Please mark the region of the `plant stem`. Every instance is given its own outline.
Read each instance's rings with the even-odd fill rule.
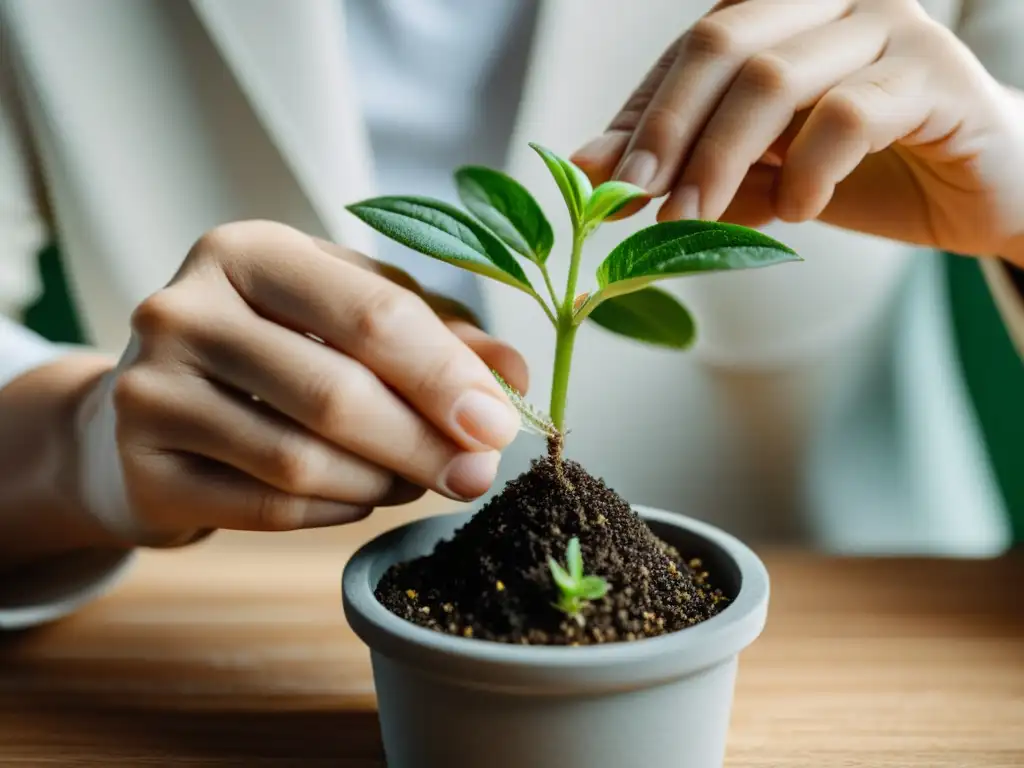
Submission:
[[[545,264],[541,263],[539,267],[552,302],[552,308],[556,313],[559,308],[559,302],[551,280],[549,272]]]
[[[553,424],[560,433],[564,431],[564,420],[574,344],[578,327],[573,321],[573,310],[584,237],[578,230],[574,230],[573,244],[565,295],[561,307],[558,311],[558,321],[556,325],[556,340],[550,411]]]
[[[564,420],[574,344],[578,327],[573,324],[571,317],[560,317],[556,330],[556,341],[550,413],[555,428],[561,433],[564,429]]]
[[[582,250],[585,235],[574,228],[573,244],[565,295],[559,319],[567,320],[571,323]]]
[[[553,312],[551,307],[550,309],[542,297],[534,292],[533,295],[537,302],[541,306],[551,323],[557,327],[558,321],[555,314]],[[558,307],[556,302],[554,309],[557,311]]]

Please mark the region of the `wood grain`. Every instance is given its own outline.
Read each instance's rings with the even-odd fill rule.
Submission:
[[[439,509],[435,499],[339,530],[282,535],[221,534],[187,551],[146,553],[126,582],[112,594],[66,622],[0,640],[0,766],[323,766],[377,768],[383,765],[367,652],[343,622],[338,584],[344,561],[358,545],[384,528]],[[1024,556],[981,562],[894,559],[872,560],[831,559],[804,553],[775,551],[764,554],[773,578],[773,599],[767,632],[743,657],[729,752],[730,768],[1008,768],[1024,765],[1024,596]]]

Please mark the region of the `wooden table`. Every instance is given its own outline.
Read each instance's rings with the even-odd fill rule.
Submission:
[[[383,766],[367,652],[343,622],[338,585],[343,564],[354,548],[381,529],[440,508],[435,500],[386,513],[346,529],[281,535],[222,534],[188,551],[145,554],[126,584],[65,623],[0,640],[0,766],[326,766],[364,768]],[[773,552],[764,555],[775,581],[767,633],[743,656],[729,754],[731,768],[940,768],[1024,766],[1024,596],[1024,556],[988,562],[832,559],[801,553]]]

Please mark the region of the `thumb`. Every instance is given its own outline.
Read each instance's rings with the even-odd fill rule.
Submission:
[[[616,114],[603,134],[589,141],[571,155],[570,159],[584,171],[595,186],[611,178],[631,138],[651,100],[660,87],[675,60],[680,40],[676,40],[665,51]]]
[[[680,36],[670,44],[614,117],[603,134],[587,142],[569,158],[585,172],[593,184],[597,185],[611,179],[628,145],[644,114],[676,60],[684,38]],[[747,0],[719,0],[702,15],[707,16],[729,6],[739,4]]]

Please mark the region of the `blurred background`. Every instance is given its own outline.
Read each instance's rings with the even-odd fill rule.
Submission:
[[[581,332],[571,385],[569,453],[632,502],[666,508],[714,522],[754,542],[788,542],[839,552],[993,554],[1024,540],[1024,368],[1000,319],[977,262],[951,254],[926,252],[818,226],[778,224],[765,230],[795,248],[807,262],[758,273],[692,278],[666,286],[694,311],[701,338],[693,352],[675,353],[641,347],[593,327]],[[556,230],[555,270],[564,269],[568,236],[558,191],[525,143],[535,140],[565,154],[601,130],[662,50],[710,4],[705,2],[578,0],[503,6],[511,43],[475,59],[480,67],[465,75],[468,105],[462,113],[430,113],[430,83],[460,67],[453,30],[466,29],[483,6],[468,2],[399,3],[347,0],[348,52],[357,60],[355,79],[381,193],[425,193],[458,201],[447,177],[456,164],[495,161],[526,185],[549,213]],[[93,343],[83,308],[82,280],[69,270],[57,225],[35,262],[36,287],[9,312],[54,342]],[[537,306],[501,286],[472,281],[471,289],[491,331],[522,348],[533,370],[532,402],[546,407],[553,336]],[[653,222],[653,210],[603,228],[589,245],[584,276],[631,230]],[[544,450],[540,442],[524,435],[507,451],[497,489]],[[422,258],[376,240],[380,256],[417,274]],[[955,2],[925,2],[925,6],[950,27],[962,20]],[[457,143],[435,153],[424,136],[432,130],[448,131]],[[431,278],[465,283],[469,278],[432,266]],[[493,99],[512,90],[519,94],[513,101]],[[577,29],[583,17],[595,20],[584,30]],[[114,79],[95,87],[118,88]],[[391,59],[380,52],[393,44]]]

